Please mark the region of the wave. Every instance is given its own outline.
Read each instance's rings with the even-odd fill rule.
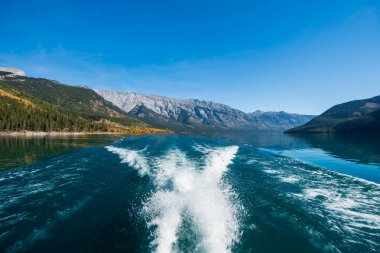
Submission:
[[[232,199],[233,192],[221,180],[222,176],[227,170],[238,150],[236,146],[207,150],[204,168],[197,169],[195,165],[178,149],[173,150],[157,162],[158,167],[155,173],[155,180],[158,186],[158,190],[153,194],[144,206],[145,213],[150,217],[148,225],[156,228],[155,234],[156,236],[152,244],[156,251],[162,253],[176,251],[179,249],[178,240],[178,231],[183,222],[185,216],[188,215],[191,221],[199,232],[201,237],[197,247],[202,248],[208,252],[229,252],[233,243],[237,239],[239,230],[237,216],[238,205]]]
[[[268,182],[273,183],[282,188],[275,193],[281,195],[284,199],[296,202],[305,214],[318,220],[321,219],[328,224],[329,235],[318,227],[318,225],[298,227],[301,219],[294,222],[294,226],[308,234],[312,239],[312,244],[319,248],[327,246],[334,251],[344,250],[347,245],[358,245],[367,249],[375,252],[380,245],[379,241],[380,221],[380,188],[378,184],[326,169],[309,165],[295,159],[283,156],[267,157],[258,155],[246,163],[253,164],[254,168],[266,173]],[[292,188],[284,188],[277,182],[294,184]],[[333,233],[336,241],[327,242]],[[339,245],[339,241],[345,242]]]
[[[120,158],[131,166],[147,173],[152,179],[156,186],[151,195],[145,202],[143,206],[143,213],[147,222],[147,226],[151,229],[154,237],[151,242],[151,247],[153,251],[160,253],[197,250],[216,253],[230,252],[233,245],[239,237],[239,231],[238,212],[243,209],[237,200],[236,195],[228,184],[223,180],[223,176],[235,157],[238,150],[237,146],[220,147],[216,148],[198,146],[192,147],[203,154],[203,163],[197,163],[187,157],[185,153],[177,148],[171,149],[162,156],[151,160],[153,164],[149,166],[141,152],[111,147],[106,147],[109,151],[119,154]],[[191,238],[197,238],[193,249],[188,249],[189,245],[181,245],[181,239],[187,236],[186,233],[192,233],[198,235]],[[185,223],[190,225],[184,230]]]
[[[122,161],[122,163],[126,163],[133,168],[139,171],[137,172],[142,176],[147,174],[149,169],[147,162],[144,156],[140,155],[143,150],[139,151],[136,151],[123,148],[119,148],[111,146],[107,146],[106,149],[111,152],[118,155]]]
[[[379,213],[372,213],[367,210],[380,210],[377,206],[379,202],[379,195],[374,194],[370,197],[364,196],[361,192],[354,188],[345,191],[345,195],[334,189],[324,188],[308,188],[303,191],[303,195],[299,196],[307,199],[312,200],[320,196],[324,198],[322,204],[329,210],[333,212],[337,216],[346,221],[346,229],[350,229],[350,227],[362,227],[380,230],[380,217]]]

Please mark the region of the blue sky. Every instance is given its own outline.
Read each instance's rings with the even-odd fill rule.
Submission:
[[[144,0],[128,1],[89,1],[57,0],[53,1],[1,0],[0,9],[0,66],[21,68],[30,76],[51,78],[68,84],[85,85],[94,88],[133,91],[182,98],[197,98],[224,103],[247,112],[258,109],[315,114],[319,114],[333,105],[346,101],[380,95],[380,1],[355,0],[281,1],[205,1],[173,1],[148,1]]]

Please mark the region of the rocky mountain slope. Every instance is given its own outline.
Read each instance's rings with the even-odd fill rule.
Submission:
[[[315,133],[338,132],[380,132],[380,95],[372,98],[352,101],[337,105],[332,107],[320,115],[316,117],[309,122],[301,126],[290,129],[285,132],[290,133],[299,133],[310,132]]]
[[[159,126],[177,130],[198,132],[211,131],[242,131],[247,132],[268,131],[266,132],[280,131],[303,124],[310,120],[314,116],[293,114],[282,112],[264,112],[258,111],[251,113],[246,113],[223,104],[195,99],[176,99],[158,96],[150,96],[137,93],[126,93],[113,91],[95,90],[101,96],[126,112],[135,115],[141,119],[152,124],[157,123]],[[161,116],[159,121],[157,121],[157,115]]]

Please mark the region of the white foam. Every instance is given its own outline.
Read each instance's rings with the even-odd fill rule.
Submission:
[[[107,146],[106,149],[111,152],[115,154],[119,155],[120,158],[122,163],[126,163],[130,166],[136,169],[140,175],[144,175],[148,173],[149,169],[149,167],[145,158],[141,153],[143,152],[141,151],[136,151],[123,148],[119,148],[111,146]]]
[[[228,147],[211,149],[201,149],[197,148],[206,154],[204,167],[197,169],[194,163],[187,158],[184,153],[177,149],[170,151],[163,157],[156,160],[156,167],[152,176],[157,185],[157,189],[148,200],[144,207],[144,211],[149,220],[148,224],[151,228],[155,228],[155,238],[152,243],[152,245],[155,251],[161,253],[176,251],[178,244],[178,231],[183,221],[185,213],[199,230],[201,237],[199,245],[204,251],[221,253],[230,251],[233,244],[237,239],[239,234],[239,228],[237,216],[237,212],[239,208],[238,204],[233,200],[234,194],[222,180],[223,175],[227,170],[238,150],[237,146]]]
[[[332,198],[332,194],[333,194],[330,190],[326,189],[310,188],[311,189],[306,189],[304,190],[304,194],[306,198],[314,198],[318,196],[322,196],[330,198]]]
[[[181,223],[182,218],[181,216],[183,205],[182,201],[175,192],[167,191],[158,191],[150,198],[149,202],[144,205],[144,210],[150,220],[148,223],[148,227],[156,227],[155,234],[155,238],[152,243],[152,246],[155,247],[155,252],[161,253],[172,252],[173,247],[177,240],[177,230]]]
[[[219,148],[210,150],[210,152],[207,157],[206,160],[206,164],[204,170],[207,175],[207,176],[214,177],[211,179],[215,182],[219,182],[223,174],[227,171],[228,167],[227,166],[232,163],[232,161],[236,154],[238,150],[238,146],[229,146],[231,147]]]
[[[297,183],[300,179],[298,177],[292,176],[287,176],[289,177],[285,177],[281,178],[282,183],[283,182],[290,183]]]
[[[164,157],[160,157],[155,160],[155,169],[152,173],[156,184],[160,187],[165,186],[173,180],[179,180],[179,173],[178,168],[186,168],[186,171],[191,171],[196,170],[195,166],[192,162],[188,160],[184,153],[177,149],[168,151]],[[189,176],[185,179],[188,181],[190,180],[190,175],[186,175]],[[186,183],[184,182],[183,186]]]
[[[263,170],[263,171],[269,174],[279,174],[280,172],[276,170],[270,169],[267,169]]]
[[[304,190],[304,193],[303,197],[307,199],[313,199],[319,196],[325,197],[325,199],[322,203],[335,217],[343,220],[347,224],[346,228],[351,229],[350,227],[363,228],[380,229],[380,214],[367,212],[367,209],[378,210],[379,199],[375,196],[370,196],[364,195],[360,192],[356,191],[355,188],[345,190],[345,195],[333,189],[321,188],[310,188]],[[302,196],[303,195],[296,195],[302,197]]]

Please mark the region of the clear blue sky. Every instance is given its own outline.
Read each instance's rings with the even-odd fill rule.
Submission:
[[[380,1],[355,0],[275,1],[221,1],[194,0],[152,1],[140,0],[130,1],[28,0],[0,0],[0,66],[21,68],[31,76],[51,78],[66,83],[96,88],[138,92],[183,98],[198,98],[224,103],[247,112],[258,109],[318,114],[335,104],[350,100],[380,95]]]

